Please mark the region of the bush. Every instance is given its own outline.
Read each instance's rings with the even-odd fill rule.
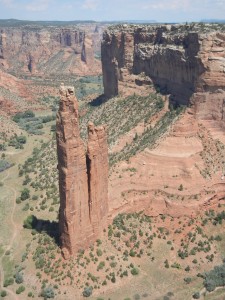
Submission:
[[[208,271],[205,275],[205,279],[203,283],[204,286],[208,292],[210,292],[214,291],[216,287],[224,286],[225,284],[225,262],[224,264],[214,267],[214,269],[209,272]]]
[[[26,138],[26,137],[22,135],[20,136],[19,136],[16,138],[19,143],[22,144],[26,144],[27,139]]]
[[[138,275],[139,274],[139,270],[136,268],[132,268],[131,270],[131,274],[134,275]]]
[[[97,249],[97,251],[96,252],[98,257],[101,256],[102,256],[102,250],[101,249]]]
[[[7,295],[6,291],[2,290],[4,291],[1,291],[0,295],[2,296],[0,297],[4,297],[3,298],[7,296]]]
[[[93,294],[92,293],[93,288],[91,287],[85,287],[83,292],[83,296],[85,297],[89,297]]]
[[[22,201],[23,199],[23,201],[30,198],[30,190],[28,188],[24,188],[21,192],[21,196],[20,197]]]
[[[20,294],[25,291],[25,287],[24,286],[20,286],[16,291],[16,294]]]
[[[193,294],[193,298],[196,299],[200,299],[200,294],[201,293],[197,292]]]
[[[19,272],[15,274],[15,281],[18,285],[19,284],[23,283],[24,279],[23,278],[23,274]]]
[[[50,286],[48,287],[43,289],[41,295],[43,297],[45,298],[43,299],[48,299],[56,297],[55,296],[54,289]]]
[[[25,220],[24,219],[23,227],[27,229],[32,229],[36,227],[37,223],[37,218],[33,215],[28,216]]]
[[[14,165],[10,163],[4,159],[2,161],[0,158],[0,172],[2,172],[7,169],[11,167],[12,166]]]
[[[6,287],[13,284],[14,283],[14,279],[12,278],[7,278],[9,279],[5,279],[3,286]]]

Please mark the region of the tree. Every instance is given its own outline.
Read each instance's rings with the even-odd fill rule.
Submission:
[[[23,278],[23,274],[19,272],[18,271],[15,275],[15,281],[18,285],[19,284],[23,283],[24,279]]]
[[[25,200],[29,198],[30,198],[30,190],[28,188],[24,188],[21,192],[21,198],[20,196],[21,200]]]
[[[54,289],[50,286],[42,290],[42,294],[41,292],[42,297],[44,297],[44,299],[48,299],[56,297],[55,296]]]
[[[6,297],[7,295],[6,291],[3,290],[3,292],[2,290],[0,294],[2,298]]]
[[[17,141],[21,144],[26,144],[27,139],[25,138],[27,137],[22,135],[17,137]]]
[[[193,294],[193,298],[196,299],[200,299],[200,294],[201,293],[197,292]]]
[[[16,290],[16,294],[20,294],[25,291],[25,287],[22,285],[23,286],[18,286],[20,287]]]
[[[91,287],[85,287],[83,292],[83,296],[86,297],[90,297],[92,293],[93,288]]]
[[[24,221],[23,226],[23,227],[28,229],[32,229],[36,227],[37,223],[37,218],[33,215],[28,216]]]

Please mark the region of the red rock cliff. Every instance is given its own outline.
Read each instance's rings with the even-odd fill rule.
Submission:
[[[134,79],[137,84],[143,84],[142,77],[148,76],[152,83],[164,93],[170,94],[171,101],[183,104],[193,103],[195,107],[197,115],[201,118],[224,120],[223,105],[225,94],[225,78],[224,74],[225,66],[225,30],[222,26],[215,28],[211,25],[202,25],[198,25],[136,26],[132,25],[116,26],[110,28],[104,32],[102,44],[102,62],[104,89],[105,94],[108,98],[116,95],[120,92],[120,81],[128,82]]]
[[[98,238],[106,224],[106,220],[108,212],[108,152],[106,135],[104,127],[95,128],[94,125],[89,125],[89,133],[88,152],[87,156],[83,142],[80,137],[79,127],[78,104],[73,88],[61,86],[60,93],[61,97],[59,111],[57,115],[57,128],[56,126],[57,138],[58,168],[59,172],[60,207],[59,218],[60,236],[63,254],[65,258],[75,254],[80,249],[86,248]]]
[[[79,75],[98,74],[100,73],[100,62],[94,58],[94,48],[92,40],[92,32],[86,33],[84,29],[80,29],[74,26],[63,27],[51,26],[37,26],[25,25],[27,26],[9,27],[4,27],[0,28],[0,64],[4,69],[19,75],[24,74],[50,75],[61,74],[75,74]]]

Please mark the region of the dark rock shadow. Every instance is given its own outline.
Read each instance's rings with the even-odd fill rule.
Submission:
[[[103,94],[94,99],[88,104],[91,106],[96,107],[101,105],[107,101],[107,97]]]
[[[55,221],[46,220],[35,218],[35,219],[31,224],[32,229],[33,229],[40,233],[45,233],[55,240],[55,243],[59,246],[60,246],[59,231],[59,223]]]

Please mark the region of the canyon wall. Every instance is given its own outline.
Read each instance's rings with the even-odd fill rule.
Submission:
[[[56,126],[59,179],[60,202],[59,223],[62,252],[66,259],[70,256],[76,254],[79,249],[85,249],[93,243],[99,238],[102,231],[107,226],[108,204],[108,155],[107,138],[104,126],[96,127],[91,122],[88,127],[88,149],[87,151],[80,137],[79,126],[78,103],[74,93],[74,88],[61,86],[60,90],[60,104]]]
[[[61,27],[53,26],[25,25],[27,26],[11,27],[4,27],[0,28],[0,67],[16,75],[26,75],[30,74],[45,75],[69,74],[84,75],[100,74],[100,61],[95,59],[94,54],[94,48],[92,38],[92,34],[94,34],[94,27],[87,27],[87,30],[73,26]]]
[[[193,104],[197,117],[205,119],[211,119],[224,120],[225,80],[225,30],[223,26],[214,28],[212,25],[175,25],[155,26],[125,25],[113,26],[104,32],[102,44],[102,61],[104,92],[108,98],[115,96],[122,91],[119,83],[132,81],[139,85],[146,84],[146,77],[148,77],[147,84],[151,83],[164,94],[170,94],[170,102],[181,104]]]

